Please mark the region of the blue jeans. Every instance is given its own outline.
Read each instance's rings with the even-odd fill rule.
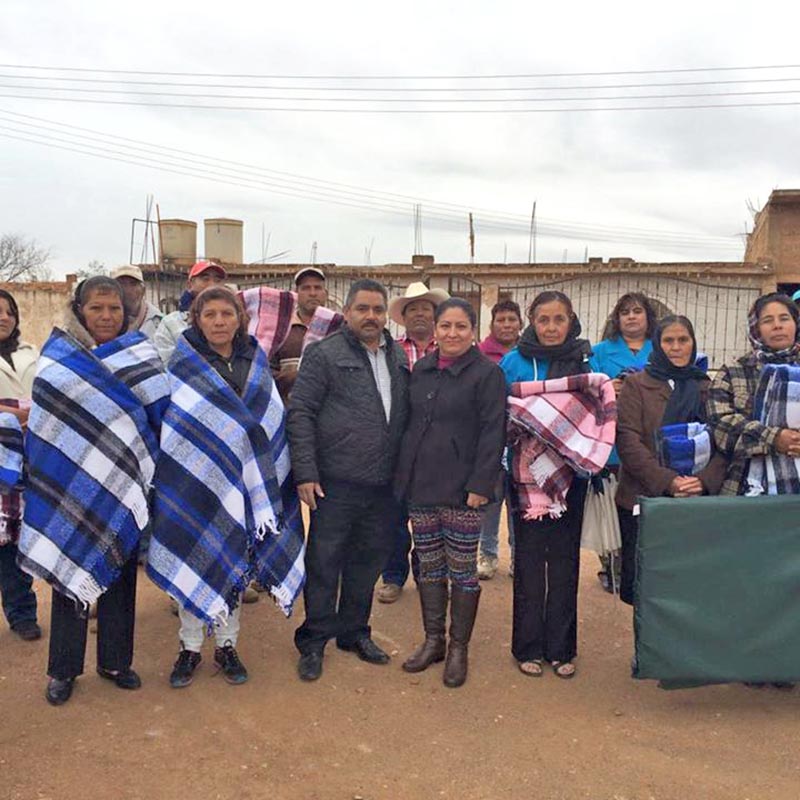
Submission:
[[[480,553],[485,556],[493,558],[498,557],[499,529],[503,500],[486,504],[480,540]],[[504,479],[504,487],[509,545],[513,559],[514,545],[514,522],[510,484],[507,473]]]
[[[0,547],[0,591],[4,613],[9,624],[12,629],[21,622],[36,621],[37,615],[37,599],[35,594],[32,590],[33,578],[18,567],[16,562],[17,552],[17,545],[9,543]]]
[[[404,507],[394,532],[393,547],[391,554],[382,573],[383,584],[392,584],[403,587],[408,578],[410,570],[413,574],[414,580],[418,582],[419,570],[419,563],[416,550],[412,550],[412,539],[409,530],[409,521],[408,510]],[[411,555],[411,566],[409,570],[409,551]]]

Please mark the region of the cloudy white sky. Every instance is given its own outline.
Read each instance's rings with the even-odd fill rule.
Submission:
[[[585,255],[646,260],[734,260],[741,257],[748,202],[763,203],[773,188],[800,188],[799,105],[714,109],[508,113],[503,109],[800,102],[800,69],[663,72],[669,70],[791,65],[798,62],[797,37],[800,7],[787,1],[744,13],[727,2],[618,3],[408,2],[157,2],[117,3],[5,0],[0,43],[0,231],[23,234],[50,248],[55,275],[97,260],[110,266],[128,260],[132,217],[144,217],[147,194],[153,194],[164,218],[234,217],[245,222],[245,261],[262,258],[262,231],[270,234],[269,255],[288,250],[287,261],[306,261],[316,240],[318,262],[362,264],[371,245],[371,263],[407,262],[414,249],[413,202],[422,203],[422,248],[440,261],[468,260],[467,211],[475,209],[477,261],[528,261],[526,218],[537,200],[538,261],[581,261]],[[316,113],[220,107],[298,108],[449,109],[449,113]],[[503,89],[499,92],[345,92],[363,89]],[[465,98],[540,98],[522,103],[443,103]],[[443,76],[537,75],[592,72],[583,76],[475,79]],[[272,170],[293,175],[280,181],[289,194],[277,193]],[[336,76],[384,76],[383,80],[330,80]],[[652,99],[653,95],[695,93],[704,97]],[[457,108],[504,110],[500,113],[452,113]],[[217,108],[175,108],[167,104],[209,105]],[[439,81],[396,76],[440,76]],[[713,97],[721,92],[756,93]]]

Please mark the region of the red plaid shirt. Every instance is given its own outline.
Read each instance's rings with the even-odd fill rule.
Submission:
[[[403,348],[407,356],[410,370],[412,369],[417,361],[423,357],[433,352],[436,348],[435,340],[432,339],[422,352],[418,347],[417,344],[405,334],[395,339]]]

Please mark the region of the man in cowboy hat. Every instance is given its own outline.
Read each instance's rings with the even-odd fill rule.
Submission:
[[[414,282],[408,286],[404,295],[393,299],[389,304],[389,316],[396,323],[405,328],[405,333],[396,340],[405,350],[410,368],[421,358],[434,350],[436,345],[433,337],[435,308],[450,296],[442,289],[429,289],[423,282]],[[382,585],[378,591],[378,601],[384,603],[393,603],[399,598],[409,573],[409,552],[411,548],[411,539],[408,528],[408,516],[404,513],[395,532],[394,548],[382,575]],[[412,567],[416,576],[416,554],[412,552]]]

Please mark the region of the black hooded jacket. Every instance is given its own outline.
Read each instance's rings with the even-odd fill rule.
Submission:
[[[294,477],[297,484],[312,482],[324,484],[329,479],[374,486],[391,484],[400,442],[407,421],[409,372],[404,351],[385,330],[387,366],[391,377],[391,414],[388,423],[365,347],[346,326],[322,340],[306,347],[290,399],[287,425]]]

